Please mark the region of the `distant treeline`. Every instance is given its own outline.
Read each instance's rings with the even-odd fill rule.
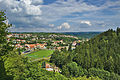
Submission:
[[[46,35],[56,34],[57,35],[70,35],[78,37],[82,39],[83,38],[91,38],[101,33],[102,32],[13,32],[11,33],[24,34],[33,34]]]
[[[78,37],[81,38],[91,38],[101,33],[102,32],[66,32],[63,34],[76,36]]]

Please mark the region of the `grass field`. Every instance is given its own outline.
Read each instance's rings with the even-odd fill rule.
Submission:
[[[30,54],[25,55],[27,56],[35,59],[40,58],[44,58],[50,56],[53,52],[53,50],[39,50],[41,51],[34,52]]]

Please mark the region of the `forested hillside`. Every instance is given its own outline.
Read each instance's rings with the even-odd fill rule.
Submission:
[[[102,33],[89,41],[85,43],[80,44],[77,48],[76,47],[75,53],[77,53],[75,57],[74,56],[74,61],[76,62],[83,67],[83,68],[88,69],[93,67],[102,69],[106,70],[110,72],[114,72],[118,74],[120,74],[120,48],[119,50],[120,46],[120,30],[118,27],[117,31],[113,31],[112,29],[107,31],[103,33]]]
[[[62,52],[57,52],[57,51],[53,54],[51,58],[51,62],[55,63],[58,66],[62,69],[62,74],[66,75],[67,77],[74,76],[78,77],[79,76],[83,76],[85,75],[89,77],[92,76],[98,76],[100,78],[104,80],[120,80],[120,48],[120,28],[117,28],[116,32],[111,29],[98,35],[91,39],[87,42],[81,43],[77,46],[75,50],[71,51],[72,50],[68,51],[63,50]]]

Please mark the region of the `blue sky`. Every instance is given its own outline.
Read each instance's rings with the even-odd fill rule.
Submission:
[[[26,32],[67,32],[82,32],[105,31],[112,28],[113,29],[117,29],[115,28],[120,27],[120,0],[0,0],[0,10],[6,10],[6,14],[8,18],[9,23],[13,24],[13,27],[11,27],[11,31]]]

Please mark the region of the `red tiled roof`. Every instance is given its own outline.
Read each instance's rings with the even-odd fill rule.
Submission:
[[[35,48],[37,46],[34,44],[30,44],[30,46],[29,44],[30,48]]]
[[[46,68],[50,68],[50,64],[46,63]]]

